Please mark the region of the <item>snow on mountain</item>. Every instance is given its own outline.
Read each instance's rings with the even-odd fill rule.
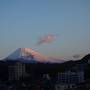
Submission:
[[[64,59],[60,58],[48,57],[48,60],[52,62],[53,63],[62,63],[66,61],[67,61],[67,60],[63,58]]]
[[[66,60],[54,59],[56,58],[47,57],[38,52],[35,51],[30,48],[20,48],[18,49],[12,53],[7,57],[5,58],[8,59],[14,60],[21,59],[24,61],[35,62],[46,62],[44,63],[53,62],[60,62],[58,63],[63,62]]]

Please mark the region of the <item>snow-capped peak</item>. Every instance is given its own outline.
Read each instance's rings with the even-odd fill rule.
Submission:
[[[36,59],[40,61],[45,60],[47,60],[49,58],[45,56],[40,53],[35,51],[30,48],[21,48],[22,56],[27,56],[31,55]]]
[[[33,62],[46,62],[44,63],[50,62],[48,63],[53,62],[57,62],[61,63],[65,61],[64,59],[60,60],[62,59],[50,58],[52,57],[47,57],[38,52],[33,50],[30,48],[18,48],[20,49],[16,49],[13,53],[9,55],[6,59],[16,60],[21,59],[22,60],[23,58],[24,62],[26,60]]]
[[[35,51],[30,48],[20,48],[16,50],[5,59],[9,59],[16,60],[21,58],[26,59],[30,59],[28,60],[32,59],[32,57],[37,61],[42,62],[48,59],[47,58],[47,57]]]

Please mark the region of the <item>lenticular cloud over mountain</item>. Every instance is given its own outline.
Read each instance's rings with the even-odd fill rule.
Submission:
[[[27,60],[30,62],[30,61],[33,62],[31,61],[38,62],[63,62],[66,60],[57,60],[53,58],[45,56],[40,53],[35,51],[30,48],[21,48],[17,49],[7,57],[5,58],[7,59],[14,60],[23,59],[24,61]]]

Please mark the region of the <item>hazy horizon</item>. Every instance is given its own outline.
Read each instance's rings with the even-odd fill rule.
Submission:
[[[24,48],[22,47],[30,48],[43,54],[43,55],[60,58],[60,57],[63,58],[72,59],[75,55],[79,57],[82,57],[87,54],[90,53],[90,11],[90,0],[1,0],[0,3],[0,45],[1,43],[0,50],[0,58],[2,58],[6,57],[11,53],[18,48]],[[35,45],[40,37],[43,36],[47,35],[48,34],[58,35],[56,39],[52,42],[48,43],[45,43],[41,45],[35,46]]]

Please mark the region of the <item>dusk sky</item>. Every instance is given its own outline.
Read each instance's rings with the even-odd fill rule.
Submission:
[[[11,53],[16,49],[22,47],[32,48],[32,49],[41,53],[47,56],[51,56],[59,58],[59,57],[64,58],[70,59],[74,56],[73,55],[79,54],[82,58],[84,54],[90,53],[90,0],[0,0],[0,58],[4,58],[5,57]],[[49,43],[47,43],[36,46],[35,45],[40,37],[48,34],[52,34],[57,36],[53,42]]]

